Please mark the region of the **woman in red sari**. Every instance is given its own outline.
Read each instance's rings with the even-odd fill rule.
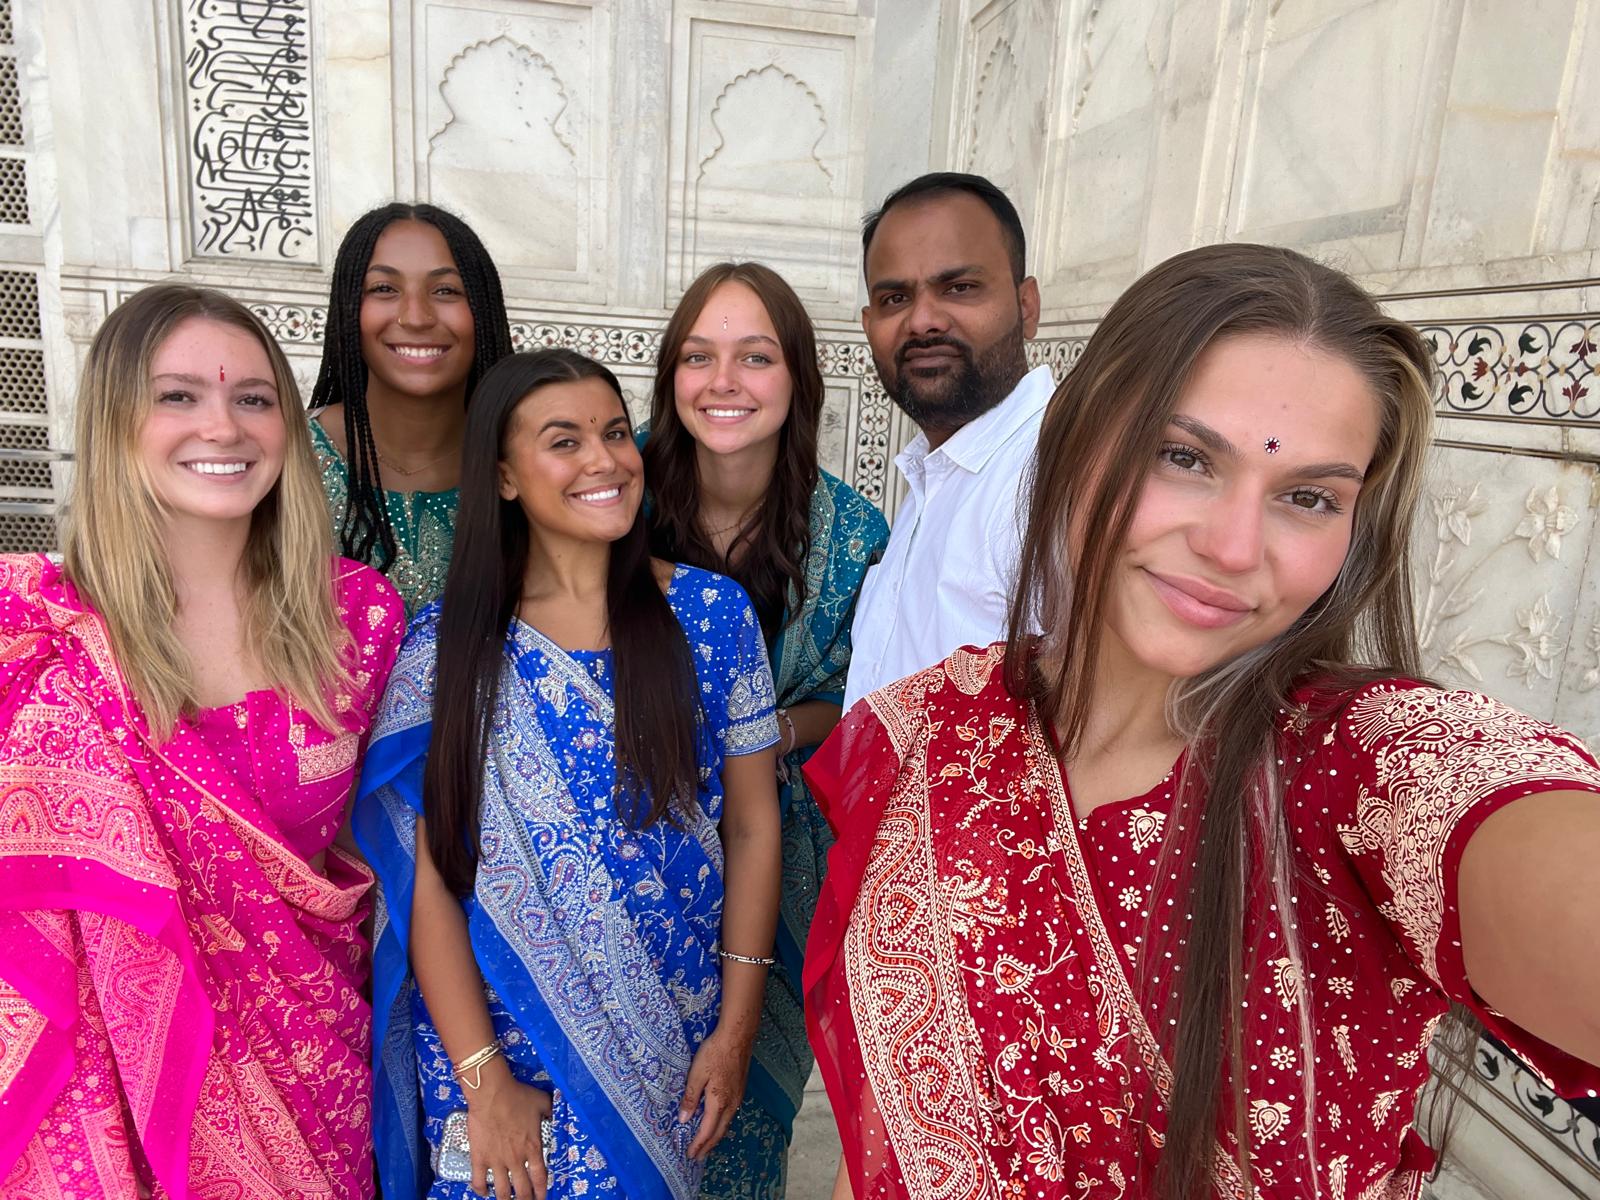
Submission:
[[[1009,641],[971,650],[867,697],[811,761],[806,773],[839,837],[806,953],[806,1013],[845,1143],[837,1196],[931,1200],[1224,1196],[1366,1198],[1415,1197],[1434,1156],[1411,1125],[1433,1035],[1453,1004],[1462,1005],[1571,1095],[1600,1087],[1600,962],[1589,917],[1545,897],[1593,894],[1600,882],[1600,766],[1578,739],[1474,693],[1444,691],[1418,681],[1405,550],[1431,430],[1430,357],[1421,339],[1343,276],[1285,249],[1230,244],[1183,253],[1145,275],[1113,307],[1047,411]]]

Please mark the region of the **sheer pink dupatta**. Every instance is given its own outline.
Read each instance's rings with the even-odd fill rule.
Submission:
[[[368,954],[360,931],[371,876],[366,867],[331,847],[324,876],[289,849],[255,799],[219,768],[195,733],[183,727],[157,749],[113,659],[104,626],[47,559],[0,557],[0,988],[0,1193],[8,1197],[75,1195],[136,1196],[138,1178],[175,1197],[370,1197],[370,1009],[361,994]],[[368,706],[351,704],[346,740],[365,734]],[[387,618],[399,602],[374,590],[364,608]],[[348,616],[362,581],[343,579],[340,598]],[[312,725],[313,751],[341,741]]]

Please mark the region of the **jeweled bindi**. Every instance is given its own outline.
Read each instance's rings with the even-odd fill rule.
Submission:
[[[1281,443],[1279,439],[1275,437],[1268,437],[1264,443],[1264,449],[1267,454],[1275,454],[1281,449]]]

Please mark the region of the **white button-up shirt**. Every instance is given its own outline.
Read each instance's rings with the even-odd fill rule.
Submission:
[[[894,460],[909,483],[909,494],[894,519],[884,557],[865,577],[852,628],[852,655],[843,702],[846,711],[866,693],[941,661],[962,644],[988,645],[1004,636],[1014,584],[1034,454],[1044,410],[1055,387],[1050,369],[1043,365],[1028,372],[1003,402],[962,428],[932,452],[922,432]]]

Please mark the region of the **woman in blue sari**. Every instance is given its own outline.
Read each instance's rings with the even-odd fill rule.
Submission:
[[[850,626],[862,580],[887,540],[887,523],[872,503],[818,466],[818,432],[824,397],[813,327],[800,299],[780,276],[760,263],[723,264],[710,267],[689,287],[667,326],[657,364],[649,439],[644,446],[653,550],[660,556],[729,575],[746,589],[760,621],[776,683],[780,734],[779,797],[783,815],[783,880],[775,966],[768,977],[762,1020],[744,1101],[730,1131],[711,1157],[701,1195],[713,1200],[781,1197],[785,1192],[788,1144],[812,1064],[801,1005],[801,960],[832,837],[798,768],[838,722],[850,652]]]
[[[456,551],[442,598],[413,621],[378,716],[357,803],[356,834],[383,887],[375,939],[375,1133],[384,1195],[459,1200],[469,1194],[688,1200],[699,1190],[705,1157],[726,1131],[742,1096],[773,946],[781,836],[775,785],[773,687],[758,620],[744,592],[728,578],[651,559],[641,512],[642,467],[615,378],[603,367],[565,350],[512,355],[485,376],[468,413]]]

